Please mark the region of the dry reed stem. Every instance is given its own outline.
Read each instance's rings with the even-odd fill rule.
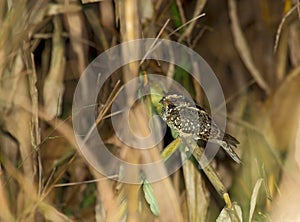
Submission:
[[[205,174],[208,178],[220,196],[221,197],[223,198],[223,195],[228,192],[227,191],[225,187],[219,178],[212,166],[208,164],[207,166],[203,167],[202,164],[201,159],[204,155],[204,153],[202,149],[197,146],[197,144],[193,143],[191,144],[193,144],[191,148],[189,149],[193,150],[193,155],[199,164],[202,168]]]
[[[141,37],[141,30],[139,12],[139,0],[125,0],[123,1],[118,1],[117,5],[118,5],[120,20],[120,24],[121,38],[123,42],[131,40],[138,39]],[[125,188],[127,200],[127,222],[137,222],[140,214],[136,211],[139,207],[139,201],[138,196],[140,185],[126,184]],[[122,148],[122,153],[121,155],[127,162],[139,164],[140,162],[140,155],[138,151],[133,149],[125,145]],[[123,68],[123,79],[125,83],[138,76],[139,66],[137,62],[132,62],[127,66]],[[123,54],[124,58],[128,57],[127,53],[131,55],[135,54],[137,45],[136,47],[131,47],[124,49]],[[128,104],[133,104],[133,98],[128,96],[126,99]],[[132,172],[133,178],[138,178],[140,172]],[[140,127],[137,126],[133,129],[134,133],[138,131]],[[129,121],[134,118],[131,112],[129,119]],[[136,108],[133,108],[133,112],[137,112]],[[127,95],[131,95],[129,92]]]
[[[203,149],[197,145],[197,144],[192,138],[188,137],[187,138],[183,138],[183,143],[187,146],[188,150],[192,153],[197,162],[213,186],[218,193],[220,197],[222,197],[228,209],[233,210],[233,207],[232,202],[227,191],[227,190],[212,166],[210,164],[206,158]],[[206,165],[204,167],[203,163],[204,164]],[[232,213],[236,214],[235,212]]]
[[[126,196],[128,201],[127,202],[127,221],[130,222],[137,222],[140,216],[140,214],[137,210],[139,205],[139,196],[140,184],[126,184],[125,186]],[[133,123],[131,125],[131,133],[133,133],[140,132],[143,136],[145,133],[145,124],[143,124],[145,120],[145,116],[143,115],[141,120],[141,115],[145,113],[141,106],[133,106],[129,115],[129,123]],[[127,162],[135,164],[140,164],[140,157],[141,159],[140,153],[137,149],[129,147],[124,144],[122,148],[126,153],[124,157]],[[137,170],[136,170],[132,172],[127,172],[127,174],[134,178],[139,178],[141,173]]]
[[[243,61],[248,69],[250,73],[257,82],[260,87],[268,94],[272,91],[271,90],[269,86],[265,80],[264,80],[262,75],[255,65],[250,52],[249,47],[242,31],[240,26],[238,17],[237,10],[236,0],[228,0],[229,2],[229,14],[231,21],[231,27],[235,45]]]
[[[96,12],[91,8],[87,8],[84,12],[91,27],[95,35],[96,42],[103,47],[103,50],[105,50],[109,49],[109,44],[104,31],[101,24],[98,22],[98,18]]]
[[[297,10],[299,3],[299,1],[297,4],[290,9],[289,10],[283,17],[284,18],[282,18],[277,30],[276,35],[274,46],[274,52],[278,51],[277,50],[278,45],[281,34],[282,31],[285,23],[288,17],[290,17],[295,10]]]
[[[34,169],[35,163],[32,156],[30,155],[32,151],[31,134],[31,114],[17,106],[14,104],[23,103],[27,103],[31,105],[29,94],[28,78],[24,75],[20,75],[20,71],[24,69],[24,64],[21,58],[21,50],[18,55],[14,64],[13,69],[12,75],[18,76],[18,78],[12,79],[8,79],[5,84],[13,84],[12,89],[16,90],[12,92],[7,91],[6,93],[9,93],[6,98],[11,98],[12,100],[8,102],[15,105],[10,109],[10,113],[4,116],[6,129],[16,140],[19,144],[19,150],[21,157],[22,163],[26,162],[27,163],[22,165],[24,172],[24,174],[29,180],[34,181],[35,175]],[[19,204],[18,211],[19,213],[23,211],[25,207],[29,204],[28,200],[24,194],[25,193],[19,192],[18,195]]]
[[[163,163],[162,165],[153,170],[150,174],[156,173],[157,177],[166,178],[151,184],[154,190],[155,196],[157,199],[160,211],[159,220],[162,221],[174,221],[178,222],[183,221],[183,219],[180,208],[179,204],[179,200],[174,188],[171,183],[170,178],[167,177],[167,173],[165,169]],[[143,136],[147,136],[151,133],[149,129],[148,124],[147,112],[141,103],[137,108],[133,110],[133,117],[136,124],[133,128],[139,130]],[[162,163],[162,159],[160,155],[159,150],[157,146],[152,148],[141,152],[141,160],[144,164],[156,162],[161,161]]]
[[[32,104],[32,141],[33,149],[36,150],[37,154],[37,170],[36,168],[38,175],[38,194],[40,195],[42,188],[42,172],[43,174],[42,166],[42,162],[41,158],[40,151],[37,146],[41,143],[41,136],[39,123],[38,112],[38,101],[37,80],[37,76],[34,59],[34,55],[32,54],[28,55],[28,53],[26,57],[27,63],[27,68],[28,70],[32,70],[31,75],[29,75],[29,85],[30,93]]]
[[[116,32],[115,27],[115,19],[114,6],[113,1],[101,1],[103,2],[99,3],[100,21],[101,25],[107,29],[107,30]],[[105,36],[103,32],[104,38]]]
[[[66,60],[65,55],[65,46],[64,42],[62,38],[62,23],[60,18],[57,16],[53,18],[54,28],[54,33],[52,41],[51,62],[49,72],[45,80],[43,90],[43,94],[45,109],[47,115],[49,120],[55,117],[60,115],[62,110],[62,101],[64,90],[64,85],[63,81],[64,77]]]
[[[191,161],[186,161],[182,167],[183,167],[183,171],[184,179],[186,190],[186,199],[188,210],[188,215],[189,221],[198,222],[203,222],[207,221],[207,215],[208,209],[210,202],[210,194],[205,184],[204,178],[203,177],[195,166]],[[182,153],[182,159],[186,157],[186,153]]]
[[[277,47],[276,48],[276,59],[277,63],[276,70],[277,80],[281,81],[283,80],[286,73],[288,58],[288,31],[286,30],[282,31],[281,32],[281,37]]]
[[[85,39],[86,33],[86,29],[84,23],[83,14],[82,10],[77,12],[71,13],[65,13],[64,16],[65,21],[64,23],[66,26],[70,35],[70,39],[72,48],[76,56],[77,69],[79,73],[79,76],[81,76],[87,66],[87,46],[80,41],[77,40],[81,39]]]

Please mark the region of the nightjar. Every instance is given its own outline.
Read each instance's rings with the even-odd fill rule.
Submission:
[[[202,107],[194,105],[193,101],[188,100],[187,98],[181,95],[175,94],[170,94],[163,97],[160,101],[162,105],[162,111],[161,115],[162,119],[166,122],[168,126],[177,132],[181,137],[192,136],[193,139],[207,141],[215,143],[221,146],[234,161],[241,164],[241,161],[237,154],[234,152],[233,148],[236,148],[239,141],[232,136],[228,134],[223,132],[212,119],[206,111]]]

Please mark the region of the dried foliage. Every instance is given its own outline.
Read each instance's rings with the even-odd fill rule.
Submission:
[[[207,221],[245,221],[296,221],[300,216],[299,201],[300,99],[300,1],[245,0],[241,1],[171,0],[145,1],[131,0],[56,0],[24,1],[0,0],[0,7],[0,221],[188,221],[192,222]],[[77,82],[87,66],[97,55],[121,42],[139,38],[158,37],[179,42],[192,48],[205,58],[215,72],[223,88],[229,112],[228,131],[241,141],[237,150],[244,164],[238,166],[220,154],[208,169],[201,171],[197,170],[197,155],[173,175],[153,184],[136,185],[119,183],[96,172],[81,155],[74,137],[70,118],[74,92]],[[109,120],[109,108],[120,83],[125,83],[139,75],[140,62],[134,62],[115,73],[104,85],[99,95],[98,131],[113,154],[131,163],[148,163],[164,158],[180,146],[176,140],[160,155],[163,144],[144,152],[138,152],[117,140]],[[172,65],[149,62],[143,71],[165,75],[179,81],[194,97],[197,102],[205,101],[201,88],[187,75]],[[130,120],[133,130],[148,136],[148,110],[141,104],[136,104],[132,109]],[[151,106],[151,102],[145,100],[146,108]]]

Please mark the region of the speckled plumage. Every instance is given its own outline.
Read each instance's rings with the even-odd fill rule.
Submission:
[[[236,147],[239,142],[235,138],[230,135],[223,132],[221,130],[212,120],[208,113],[202,107],[194,105],[193,101],[188,100],[188,99],[181,95],[174,94],[170,94],[162,98],[160,102],[162,105],[162,111],[161,115],[162,119],[166,122],[168,126],[174,130],[182,137],[188,136],[192,136],[196,140],[201,140],[208,141],[219,144],[229,155],[232,159],[238,163],[242,162],[232,148]]]

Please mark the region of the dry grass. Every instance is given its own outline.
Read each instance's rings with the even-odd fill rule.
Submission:
[[[300,110],[300,44],[299,1],[286,1],[254,0],[238,1],[172,0],[145,1],[129,0],[115,1],[43,0],[39,1],[27,0],[18,1],[2,0],[0,4],[0,201],[1,208],[0,221],[192,221],[215,221],[224,206],[231,207],[230,199],[234,202],[229,214],[223,212],[222,216],[237,220],[237,205],[241,207],[243,221],[296,221],[300,217],[298,199],[299,190]],[[140,38],[154,37],[158,36],[185,44],[194,49],[207,61],[216,73],[224,91],[229,112],[228,131],[240,140],[238,151],[244,164],[238,166],[221,156],[208,168],[213,174],[218,173],[217,179],[207,178],[207,170],[202,173],[190,161],[173,175],[148,187],[146,202],[141,185],[121,184],[96,172],[80,154],[74,136],[70,117],[74,90],[81,75],[90,62],[103,51],[124,41]],[[134,62],[120,70],[106,82],[99,96],[99,132],[115,155],[131,163],[145,163],[161,159],[159,151],[162,145],[144,152],[134,151],[116,139],[109,120],[109,107],[114,93],[118,90],[120,79],[122,84],[139,75],[140,63]],[[151,62],[142,67],[145,72],[166,74],[182,83],[197,101],[203,101],[203,92],[193,79],[173,66]],[[133,129],[144,135],[148,134],[148,110],[138,103],[132,110]],[[159,208],[159,215],[154,215],[148,204],[152,200]],[[150,102],[145,100],[146,108],[151,107]]]

